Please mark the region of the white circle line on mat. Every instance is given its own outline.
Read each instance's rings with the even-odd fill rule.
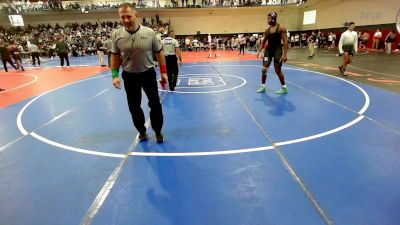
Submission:
[[[164,157],[184,157],[203,156],[224,155],[245,153],[271,150],[278,146],[288,145],[312,140],[333,134],[339,132],[352,126],[364,119],[363,113],[367,110],[370,104],[370,99],[366,91],[359,86],[345,79],[322,73],[304,69],[288,68],[284,69],[303,71],[319,74],[341,80],[352,85],[362,92],[365,98],[365,104],[358,112],[359,116],[353,120],[347,123],[333,129],[309,136],[296,139],[279,142],[274,145],[250,148],[227,150],[196,152],[133,152],[129,154],[132,156]],[[24,112],[28,106],[41,97],[51,92],[67,86],[97,78],[103,77],[108,75],[98,76],[86,79],[60,87],[42,94],[33,99],[24,106],[18,114],[17,121],[18,128],[22,134],[31,136],[47,144],[70,151],[86,154],[116,158],[121,158],[128,157],[124,154],[117,154],[73,147],[56,142],[43,137],[33,132],[31,133],[27,132],[22,123],[22,117]],[[247,65],[213,65],[216,66],[249,66]],[[250,66],[261,67],[256,65],[248,65]],[[210,66],[208,65],[200,65],[203,66]]]
[[[21,72],[21,75],[28,76],[30,76],[34,78],[32,81],[28,82],[16,87],[11,89],[7,89],[4,91],[0,92],[0,94],[3,94],[11,91],[15,91],[16,90],[24,87],[34,83],[37,82],[38,78],[39,77],[33,74],[25,73],[22,74]],[[18,75],[20,75],[19,73]]]
[[[247,80],[239,76],[226,74],[218,74],[218,76],[224,76],[234,77],[239,79],[242,80],[242,83],[233,87],[219,90],[207,91],[181,91],[177,90],[173,91],[173,93],[184,94],[202,94],[217,93],[229,91],[239,88],[247,84]],[[189,75],[200,76],[204,76],[207,74],[191,74]],[[159,91],[164,92],[169,92],[169,91],[161,89],[159,89]],[[217,75],[208,74],[211,76],[217,76]],[[185,87],[181,88],[184,89]],[[205,86],[204,88],[206,88]],[[179,76],[178,77],[179,79]]]

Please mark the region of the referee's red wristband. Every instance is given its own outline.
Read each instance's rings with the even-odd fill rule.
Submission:
[[[167,73],[166,65],[161,65],[160,68],[161,73]]]

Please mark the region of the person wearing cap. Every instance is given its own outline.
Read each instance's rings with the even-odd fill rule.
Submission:
[[[269,28],[265,30],[263,39],[262,43],[259,47],[257,57],[259,57],[262,55],[262,51],[264,51],[263,59],[262,78],[262,82],[261,86],[257,91],[258,93],[262,93],[266,91],[266,84],[267,72],[270,65],[273,59],[275,71],[279,78],[282,88],[275,93],[280,94],[286,94],[288,91],[285,81],[284,75],[282,71],[282,64],[287,61],[288,43],[287,33],[287,29],[283,26],[277,23],[277,12],[273,12],[268,15],[268,20]]]
[[[178,77],[179,69],[178,64],[178,60],[179,58],[179,63],[182,63],[182,59],[180,47],[179,43],[175,38],[175,34],[171,29],[168,33],[168,37],[163,40],[162,41],[163,50],[165,55],[169,87],[170,91],[174,91]]]
[[[162,82],[166,83],[168,79],[165,58],[160,41],[157,38],[155,32],[151,29],[144,26],[140,25],[137,19],[137,12],[131,3],[122,3],[119,8],[119,17],[123,26],[113,31],[112,36],[111,64],[112,74],[112,82],[115,88],[121,89],[121,82],[119,78],[119,67],[123,66],[122,76],[127,97],[128,105],[134,125],[139,133],[138,140],[143,141],[147,140],[144,112],[141,107],[142,93],[142,88],[147,96],[149,102],[151,126],[156,135],[156,140],[159,144],[164,141],[164,137],[161,132],[163,124],[163,115],[158,90],[156,74],[154,67],[153,53],[157,53],[161,75]]]

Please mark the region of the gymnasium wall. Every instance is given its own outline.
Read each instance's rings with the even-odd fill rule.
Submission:
[[[180,35],[195,34],[199,30],[202,34],[215,33],[227,34],[234,33],[240,33],[263,32],[267,26],[267,12],[275,11],[279,13],[278,21],[286,26],[288,30],[297,30],[301,27],[301,22],[298,18],[302,13],[300,9],[294,8],[286,8],[284,9],[276,7],[270,7],[268,8],[258,8],[236,9],[227,9],[208,12],[185,12],[175,13],[172,15],[167,15],[166,17],[171,19],[172,28]]]
[[[343,23],[352,21],[356,23],[357,26],[373,25],[380,24],[392,24],[396,22],[396,17],[400,8],[400,0],[327,0],[323,1],[320,1],[303,9],[304,11],[317,10],[316,14],[316,23],[309,25],[302,25],[301,30],[312,30],[319,29],[343,27]]]
[[[265,7],[252,7],[230,8],[221,8],[205,9],[201,8],[195,9],[164,9],[157,11],[149,9],[140,9],[138,17],[155,18],[157,13],[164,22],[170,20],[171,24],[177,35],[191,35],[196,34],[199,30],[202,34],[209,33],[240,33],[263,32],[267,26],[267,13],[274,11],[279,12],[279,22],[283,24],[291,31],[300,29],[302,21],[298,19],[302,17],[302,10],[296,7],[286,8],[275,6],[269,6]],[[62,13],[56,12],[52,12],[37,14],[27,14],[23,16],[26,27],[28,24],[35,25],[44,23],[53,25],[57,22],[61,26],[69,22],[83,22],[110,21],[114,21],[118,20],[118,14],[116,9],[108,11],[83,13],[79,12],[66,12]],[[0,26],[8,28],[10,26],[7,15],[0,15]]]
[[[293,4],[285,7],[279,6],[251,7],[229,8],[207,8],[185,9],[159,9],[158,11],[153,9],[139,9],[139,17],[154,18],[157,13],[163,21],[171,20],[172,27],[176,32],[177,35],[191,35],[196,34],[199,30],[202,34],[213,33],[223,33],[227,34],[236,33],[242,33],[263,32],[267,26],[266,21],[266,16],[267,12],[277,11],[279,15],[278,21],[285,25],[289,31],[308,30],[335,28],[343,27],[343,22],[354,21],[359,26],[381,24],[394,24],[400,5],[400,0],[309,0],[307,4],[297,7]],[[105,11],[92,11],[88,13],[74,12],[62,12],[35,13],[23,15],[25,24],[37,25],[43,23],[58,24],[63,25],[68,22],[78,22],[114,21],[118,20],[118,14],[116,9]],[[316,23],[311,25],[303,25],[303,12],[316,9],[317,13]],[[0,15],[0,26],[7,28],[10,26],[7,15]]]
[[[26,27],[29,24],[34,26],[40,24],[48,24],[54,25],[57,23],[62,26],[67,23],[76,22],[87,22],[87,21],[91,22],[112,20],[113,21],[119,20],[118,15],[117,9],[113,11],[107,11],[91,13],[71,12],[55,12],[55,11],[44,13],[39,13],[23,14],[23,18]],[[0,26],[6,28],[10,28],[10,23],[7,15],[0,15]]]

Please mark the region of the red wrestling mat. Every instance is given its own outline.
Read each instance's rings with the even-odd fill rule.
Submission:
[[[243,55],[239,55],[239,50],[228,50],[230,51],[222,50],[217,50],[216,52],[218,56],[219,57],[214,57],[213,53],[211,58],[208,57],[209,53],[208,51],[202,51],[186,52],[182,52],[182,59],[184,63],[206,62],[221,62],[230,61],[251,60],[256,60],[257,58],[255,54],[247,53],[247,52]]]
[[[88,67],[53,68],[39,68],[27,69],[25,72],[15,71],[11,68],[8,73],[0,72],[0,88],[6,89],[6,91],[0,93],[0,109],[38,95],[45,92],[70,83],[93,76],[109,69],[105,67],[93,66]]]

